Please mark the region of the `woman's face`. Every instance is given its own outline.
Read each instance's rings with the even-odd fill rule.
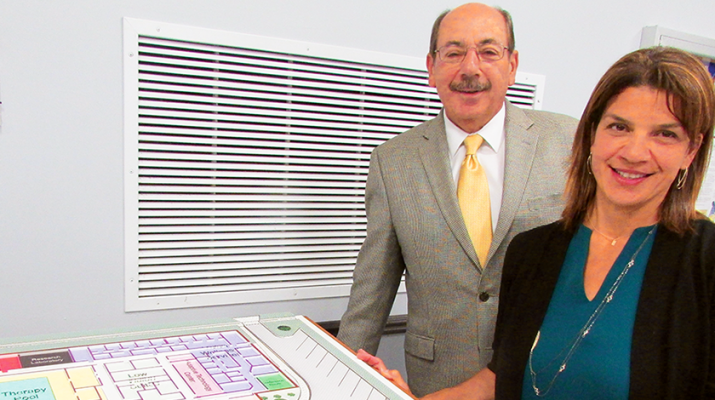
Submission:
[[[690,165],[700,145],[702,134],[695,146],[691,146],[687,133],[674,115],[668,110],[667,93],[645,86],[628,88],[610,101],[597,127],[594,142],[591,147],[592,157],[592,171],[597,183],[596,202],[597,207],[609,207],[621,211],[637,212],[650,218],[657,217],[658,210],[680,169],[684,169]]]

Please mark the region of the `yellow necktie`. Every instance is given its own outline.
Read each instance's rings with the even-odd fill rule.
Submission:
[[[466,148],[466,156],[461,166],[458,183],[457,194],[461,211],[469,234],[482,267],[486,267],[486,260],[492,240],[492,228],[489,189],[485,172],[477,158],[476,153],[484,140],[479,134],[472,134],[463,141]]]

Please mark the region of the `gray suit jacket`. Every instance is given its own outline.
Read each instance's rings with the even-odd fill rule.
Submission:
[[[376,148],[372,154],[366,190],[367,236],[358,257],[348,308],[341,321],[338,338],[355,350],[362,348],[374,354],[404,272],[408,297],[408,320],[405,340],[406,366],[411,389],[418,397],[460,383],[473,375],[490,361],[503,259],[508,244],[516,234],[560,218],[566,164],[577,120],[563,115],[520,109],[507,102],[506,117],[506,162],[502,205],[486,267],[480,264],[461,215],[450,165],[443,114],[401,134]]]

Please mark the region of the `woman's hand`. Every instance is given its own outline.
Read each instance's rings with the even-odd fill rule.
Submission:
[[[357,353],[358,358],[366,363],[378,372],[384,377],[393,383],[405,392],[414,397],[405,381],[401,376],[400,372],[396,370],[389,370],[381,359],[368,353],[362,349],[359,349]]]

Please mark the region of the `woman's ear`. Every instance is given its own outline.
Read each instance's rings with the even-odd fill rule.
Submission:
[[[702,144],[703,139],[704,135],[702,133],[697,136],[695,140],[690,147],[689,152],[681,168],[682,169],[688,168],[691,164],[697,154],[698,151]]]

